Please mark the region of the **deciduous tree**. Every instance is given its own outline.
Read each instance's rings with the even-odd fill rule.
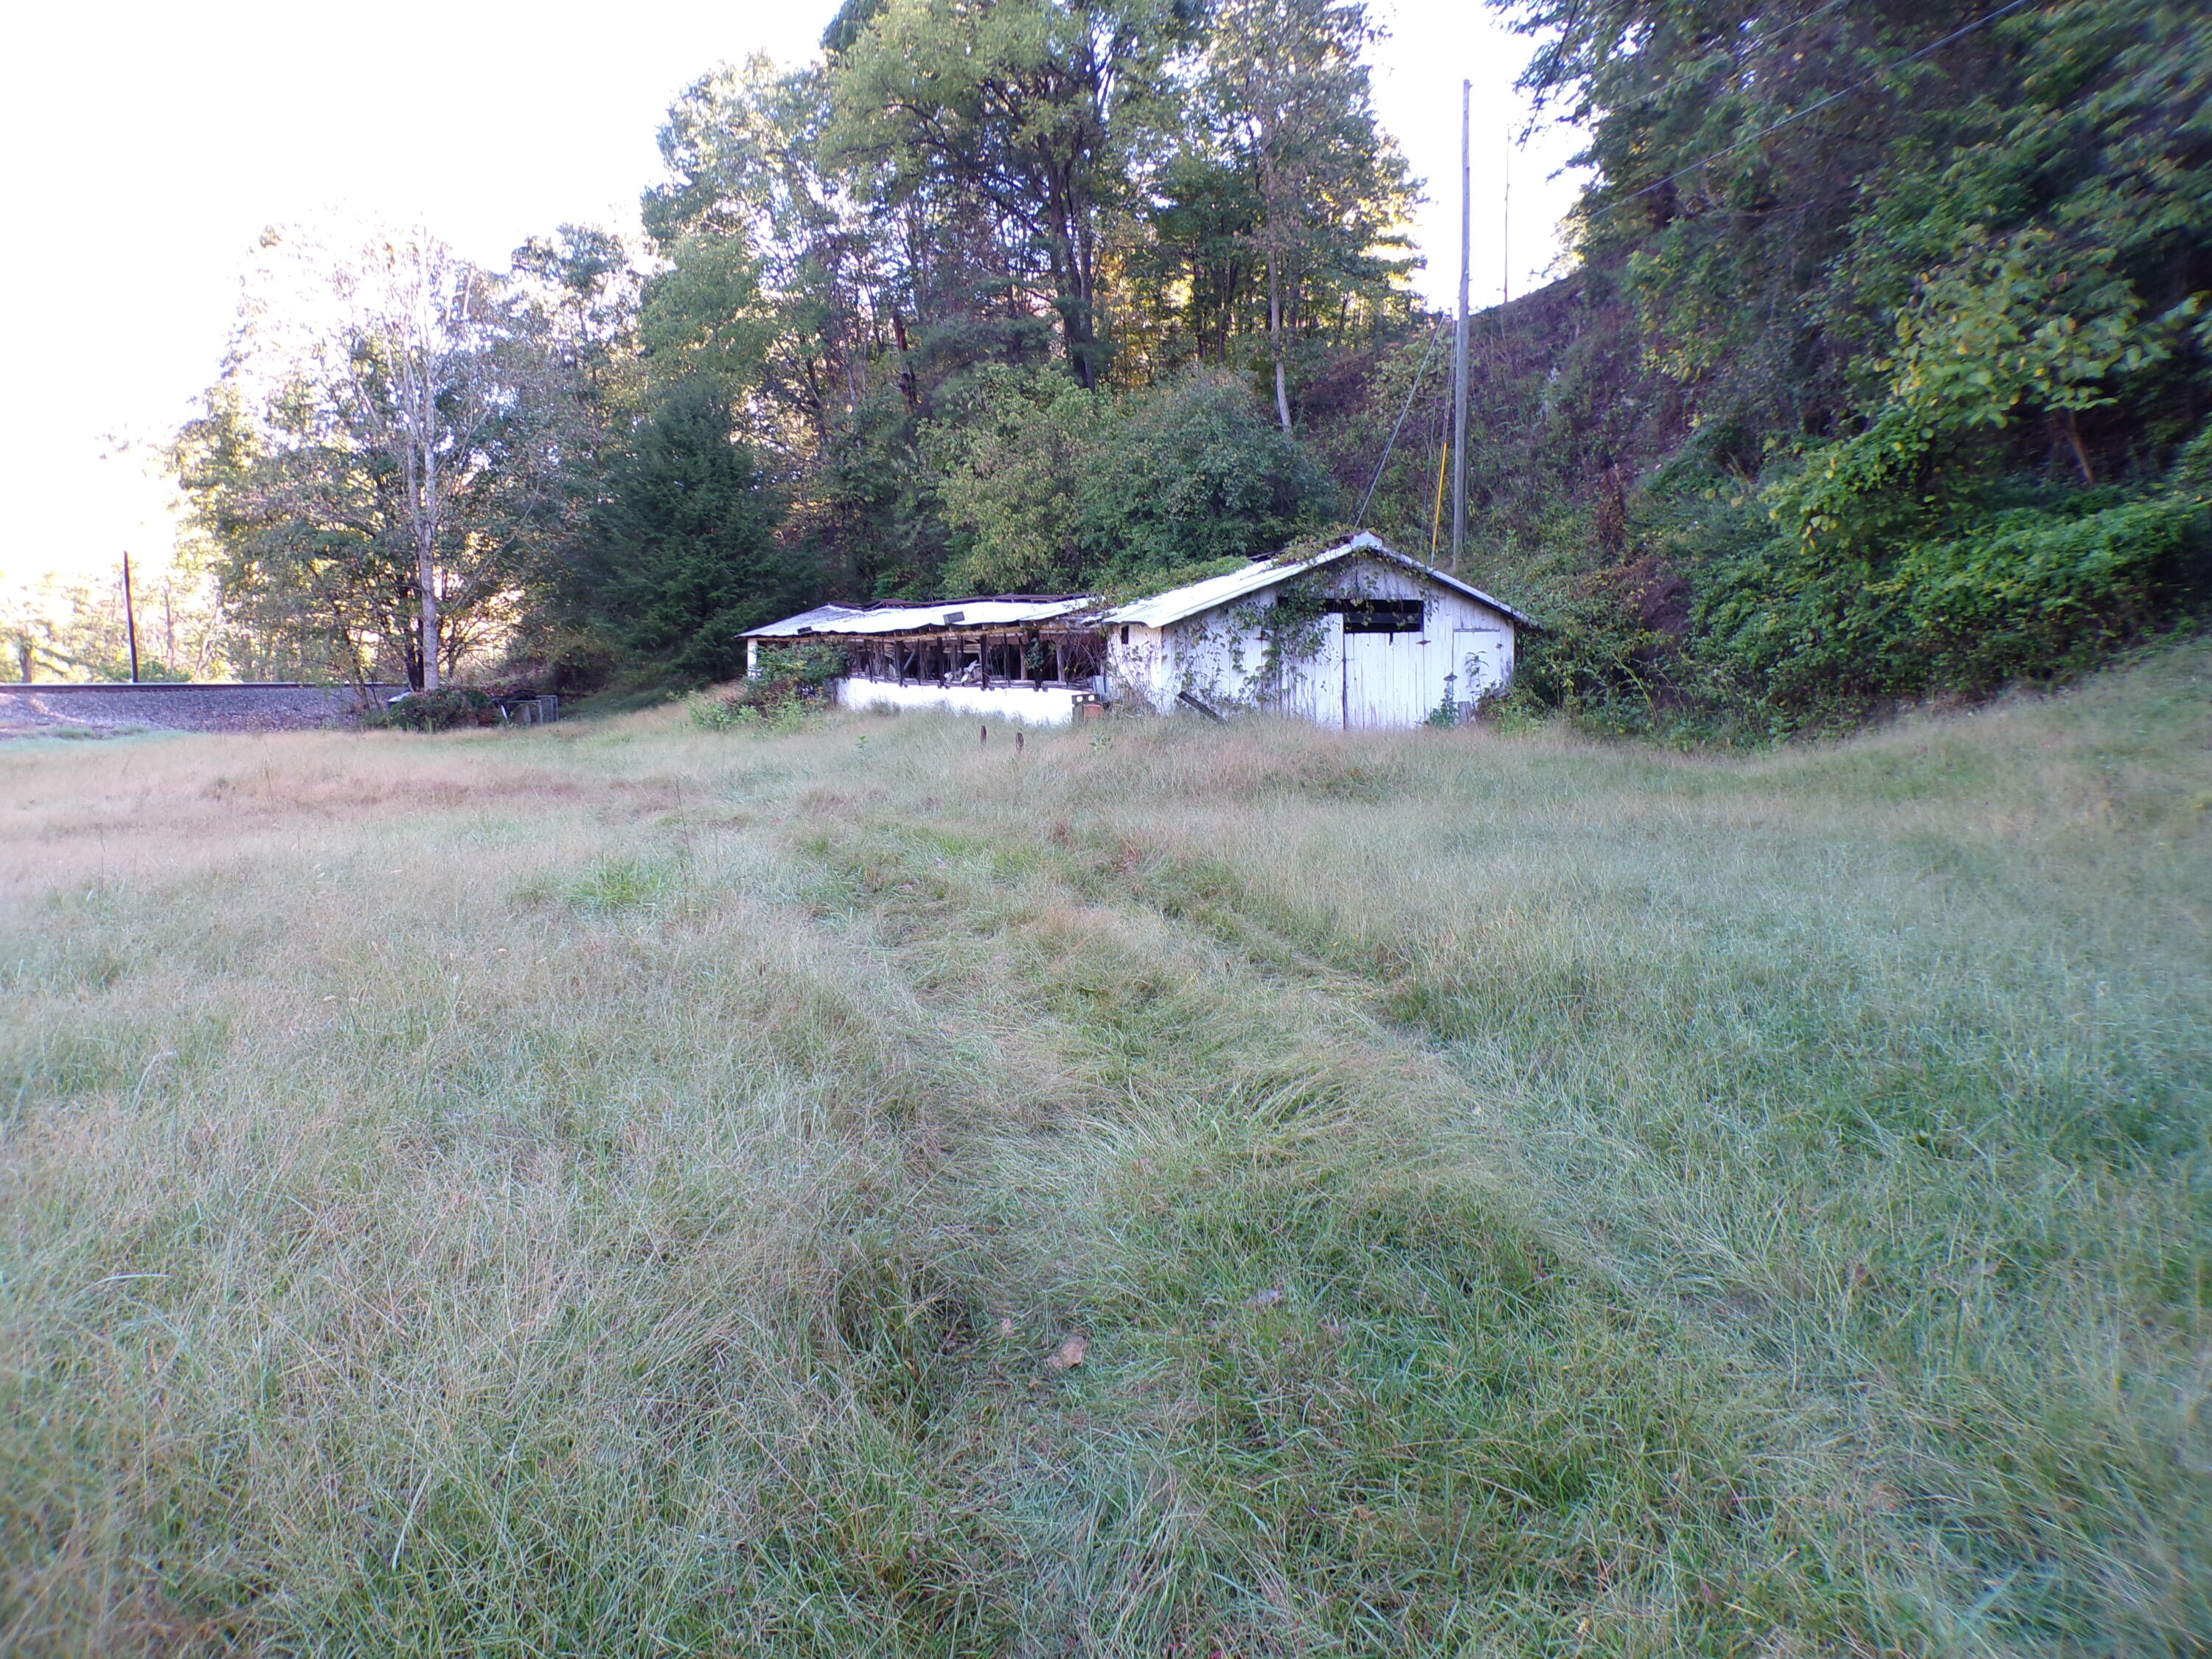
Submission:
[[[1155,159],[1170,118],[1164,77],[1172,55],[1191,40],[1192,16],[1177,0],[888,0],[844,48],[833,91],[832,151],[890,204],[915,201],[933,191],[968,199],[987,211],[1003,234],[1009,283],[1043,291],[1057,319],[1070,371],[1085,390],[1100,385],[1108,348],[1101,272],[1103,215],[1130,198],[1135,182]]]
[[[1212,15],[1201,91],[1206,117],[1229,155],[1254,179],[1261,214],[1247,236],[1265,276],[1267,330],[1278,420],[1286,433],[1292,425],[1288,362],[1304,301],[1316,287],[1371,285],[1392,273],[1383,251],[1410,209],[1413,194],[1404,161],[1375,118],[1364,51],[1377,34],[1358,0],[1223,0]]]
[[[434,690],[457,659],[513,622],[520,551],[559,507],[580,441],[574,420],[577,362],[549,332],[549,315],[501,276],[471,266],[426,233],[410,231],[335,251],[308,238],[272,235],[221,380],[177,442],[174,458],[198,532],[210,544],[229,600],[261,628],[316,627],[352,672],[368,673],[379,649],[398,656],[411,683]]]

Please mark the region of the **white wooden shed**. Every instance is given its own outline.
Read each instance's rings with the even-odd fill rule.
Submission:
[[[1518,629],[1534,625],[1515,608],[1363,532],[1318,555],[1258,560],[1244,568],[1115,608],[1093,595],[996,595],[949,601],[828,605],[748,633],[749,670],[756,669],[761,646],[828,645],[844,652],[850,670],[836,691],[847,707],[936,709],[1043,724],[1066,724],[1084,708],[1170,713],[1189,708],[1210,714],[1269,708],[1342,729],[1416,726],[1449,706],[1462,713],[1512,682]]]
[[[1318,554],[1256,562],[1249,568],[1176,589],[1105,613],[1109,696],[1164,712],[1188,705],[1215,713],[1266,707],[1344,730],[1419,726],[1449,704],[1461,712],[1512,683],[1518,630],[1534,624],[1512,606],[1454,577],[1396,552],[1369,532]]]

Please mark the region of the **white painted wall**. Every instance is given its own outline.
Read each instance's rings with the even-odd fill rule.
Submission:
[[[1455,701],[1463,708],[1487,691],[1511,684],[1515,652],[1515,623],[1501,612],[1390,562],[1355,558],[1322,574],[1322,586],[1333,597],[1423,600],[1425,608],[1420,633],[1345,635],[1340,616],[1326,617],[1320,644],[1310,659],[1282,665],[1278,684],[1263,673],[1268,650],[1259,625],[1274,595],[1272,588],[1157,629],[1132,625],[1125,645],[1117,632],[1109,639],[1109,669],[1115,696],[1159,713],[1174,712],[1180,690],[1191,690],[1220,708],[1275,708],[1328,726],[1395,727],[1419,725],[1440,706],[1449,673]]]
[[[1030,725],[1067,725],[1074,720],[1078,693],[1067,689],[1004,685],[983,687],[895,683],[849,677],[836,682],[836,700],[842,706],[857,709],[921,709],[1015,720]]]
[[[1107,677],[1109,699],[1118,703],[1133,703],[1158,713],[1170,712],[1175,705],[1175,682],[1171,670],[1171,650],[1164,630],[1137,624],[1115,627],[1109,635],[1107,645]]]

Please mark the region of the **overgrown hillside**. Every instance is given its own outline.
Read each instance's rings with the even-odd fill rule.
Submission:
[[[1546,737],[1134,723],[987,742],[966,724],[834,715],[793,736],[702,730],[676,708],[531,732],[126,740],[18,750],[0,850],[0,1648],[33,1653],[2167,1655],[2203,1652],[2212,1622],[2206,1352],[2212,659],[2197,648],[2152,659],[2071,695],[1751,759],[1682,758]]]
[[[1911,699],[2064,676],[2203,609],[2212,573],[2212,27],[2200,9],[2160,3],[1719,5],[1631,0],[1590,5],[1534,0],[1511,8],[1534,39],[1528,84],[1591,132],[1572,276],[1478,323],[1470,452],[1481,570],[1536,603],[1558,628],[1528,690],[1604,725],[1765,732]],[[1316,415],[1341,471],[1364,477],[1424,347],[1409,342]],[[1422,441],[1394,462],[1389,512],[1404,535],[1426,540],[1445,396],[1433,369],[1410,425]]]

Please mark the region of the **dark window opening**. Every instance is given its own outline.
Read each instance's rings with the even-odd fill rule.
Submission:
[[[1123,625],[1120,631],[1120,641],[1121,645],[1126,646],[1129,643],[1129,629],[1128,625]]]
[[[1418,632],[1422,629],[1425,610],[1423,600],[1363,599],[1329,600],[1324,609],[1344,617],[1343,628],[1346,634]]]

